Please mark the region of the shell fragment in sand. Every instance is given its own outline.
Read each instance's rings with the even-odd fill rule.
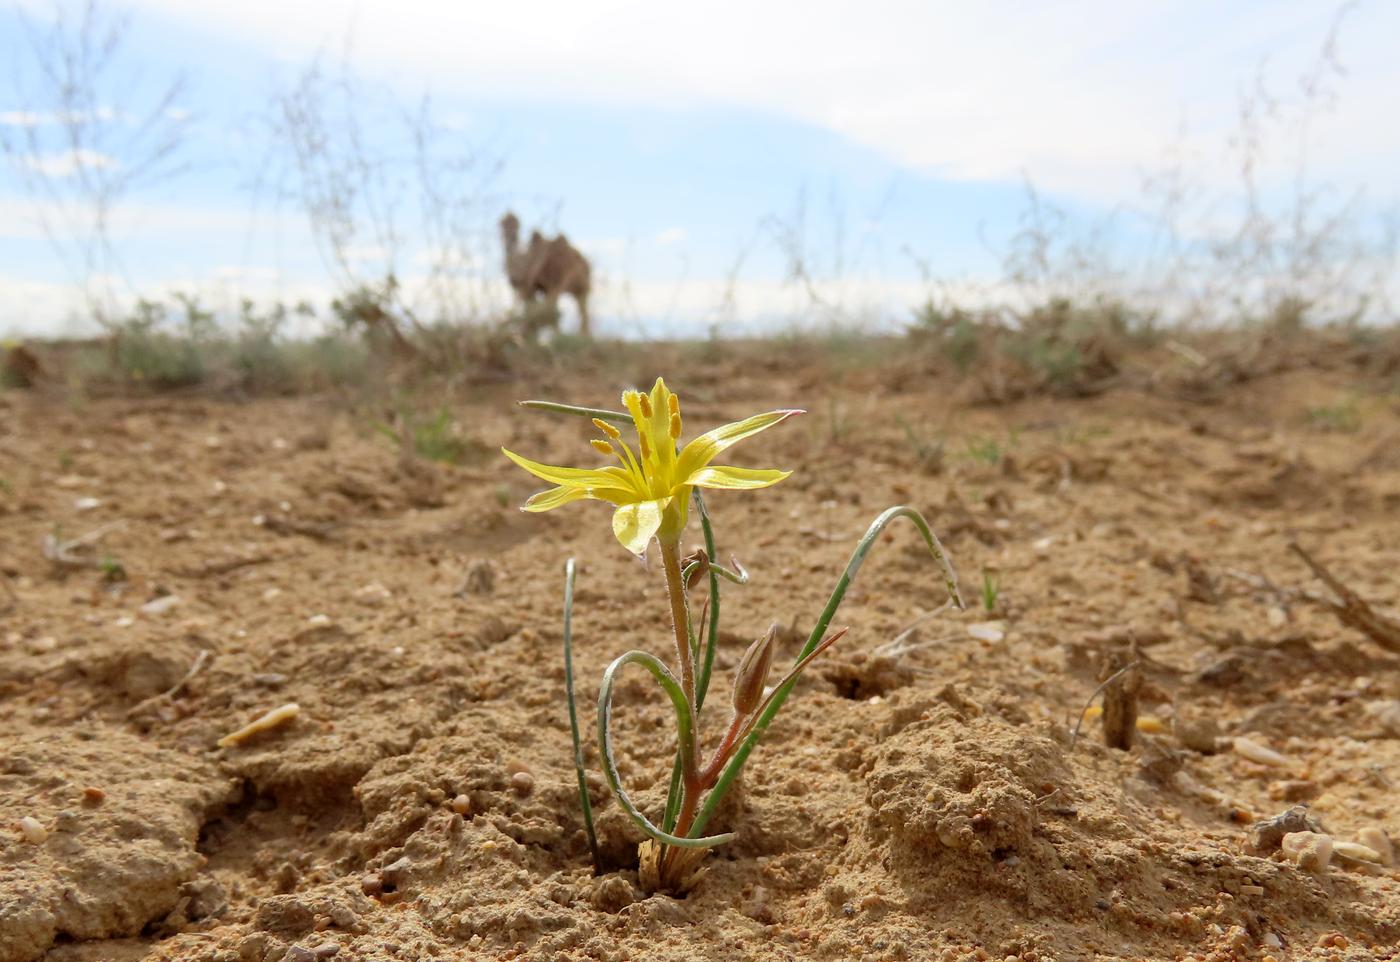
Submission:
[[[1381,853],[1361,843],[1348,841],[1334,841],[1333,848],[1334,854],[1350,859],[1381,865],[1385,864]]]
[[[1267,747],[1243,737],[1235,737],[1232,742],[1234,752],[1244,758],[1262,765],[1273,767],[1289,767],[1292,763],[1288,758]]]
[[[300,709],[298,703],[289,703],[278,707],[261,716],[242,728],[219,739],[217,747],[226,748],[233,747],[260,733],[272,730],[288,723],[299,715]]]

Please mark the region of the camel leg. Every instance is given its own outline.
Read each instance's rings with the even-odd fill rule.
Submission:
[[[587,306],[587,294],[575,294],[576,303],[578,307],[580,318],[580,333],[583,338],[587,339],[591,339],[590,325],[590,319]]]
[[[550,327],[558,334],[560,330],[560,322],[559,295],[557,292],[547,292],[546,299],[549,308],[548,321]]]

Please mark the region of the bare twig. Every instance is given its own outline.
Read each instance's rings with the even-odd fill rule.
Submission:
[[[318,523],[299,521],[289,518],[267,515],[262,518],[261,526],[272,532],[285,535],[292,534],[304,536],[319,541],[330,541],[334,539],[335,525],[327,523]]]
[[[212,654],[206,649],[201,649],[186,674],[172,687],[161,693],[146,699],[133,706],[127,712],[128,717],[134,717],[144,713],[152,704],[172,699],[183,690],[188,683],[212,660]]]
[[[179,570],[178,574],[184,577],[199,578],[224,575],[242,568],[267,563],[274,559],[269,555],[261,554],[252,556],[230,558],[216,561],[211,561],[195,567],[190,567]]]
[[[903,628],[894,638],[872,650],[871,656],[895,658],[913,651],[950,641],[958,636],[952,636],[920,642],[908,641],[915,633],[920,625],[937,617],[952,607],[951,602],[946,602],[932,610],[920,615]]]
[[[108,534],[125,527],[127,521],[119,520],[93,530],[73,539],[61,540],[53,533],[45,535],[41,548],[44,557],[56,565],[67,567],[102,567],[102,560],[79,553],[84,549],[95,544]]]
[[[1400,653],[1400,619],[1391,613],[1377,610],[1343,583],[1296,542],[1290,542],[1289,549],[1300,557],[1313,573],[1320,580],[1336,595],[1339,601],[1323,598],[1315,599],[1327,607],[1343,624],[1361,631],[1388,651]]]

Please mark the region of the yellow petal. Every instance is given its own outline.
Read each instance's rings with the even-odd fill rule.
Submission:
[[[788,477],[792,472],[773,469],[752,469],[729,466],[712,466],[701,469],[687,480],[690,485],[706,488],[727,489],[756,489],[773,485]]]
[[[617,505],[634,503],[641,499],[633,491],[614,488],[590,488],[570,486],[559,486],[531,496],[522,506],[522,510],[532,512],[546,511],[577,500],[586,499],[600,500]]]
[[[638,555],[644,554],[649,543],[661,524],[664,509],[671,499],[664,499],[622,505],[615,511],[613,519],[613,531],[620,543],[631,552]]]
[[[804,413],[799,410],[779,410],[754,416],[716,428],[694,439],[686,445],[681,452],[677,466],[677,473],[680,478],[687,478],[706,466],[720,453],[737,442],[773,426],[794,415]]]
[[[522,506],[521,510],[532,512],[541,512],[551,510],[568,503],[590,497],[589,489],[562,485],[533,495]]]
[[[586,469],[552,466],[521,457],[502,447],[502,453],[519,466],[537,477],[558,485],[585,488],[617,488],[630,489],[632,485],[627,472],[619,467],[610,466],[600,469]]]

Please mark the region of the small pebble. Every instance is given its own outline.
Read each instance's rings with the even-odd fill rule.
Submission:
[[[81,512],[93,510],[101,505],[101,500],[94,497],[82,497],[74,500],[74,509]]]
[[[48,831],[38,819],[32,816],[23,816],[17,823],[21,834],[25,841],[35,845],[42,844],[48,837]]]
[[[968,626],[967,631],[968,635],[975,639],[991,643],[1001,642],[1005,637],[1005,623],[1001,621],[986,621],[972,624]]]
[[[379,874],[385,884],[397,887],[403,880],[404,876],[412,866],[412,860],[405,855],[386,865],[381,868]]]
[[[141,613],[154,616],[165,614],[181,603],[180,597],[172,594],[156,598],[144,604],[140,608]]]
[[[534,779],[532,775],[528,772],[520,771],[512,775],[510,779],[510,783],[513,790],[518,794],[523,796],[529,794],[533,787]]]
[[[1275,751],[1258,743],[1243,737],[1235,737],[1232,742],[1233,751],[1240,756],[1256,763],[1272,767],[1289,767],[1291,763],[1289,759]]]
[[[375,897],[381,894],[384,888],[384,882],[382,876],[376,872],[362,876],[360,883],[362,893],[370,897]]]
[[[105,791],[97,787],[87,787],[83,789],[82,796],[83,804],[89,807],[98,807],[102,805],[105,800]]]
[[[1173,733],[1178,742],[1185,747],[1202,754],[1215,754],[1219,749],[1219,727],[1217,722],[1211,717],[1187,718],[1178,715],[1173,718]]]
[[[365,585],[355,591],[353,596],[355,601],[366,606],[374,607],[382,605],[392,598],[391,592],[383,585],[377,582],[373,582]]]
[[[451,800],[450,806],[455,813],[465,816],[469,814],[471,809],[470,797],[465,794],[459,794]]]
[[[1324,872],[1330,863],[1334,845],[1332,838],[1328,835],[1311,832],[1294,832],[1284,836],[1281,843],[1281,850],[1305,871]]]

